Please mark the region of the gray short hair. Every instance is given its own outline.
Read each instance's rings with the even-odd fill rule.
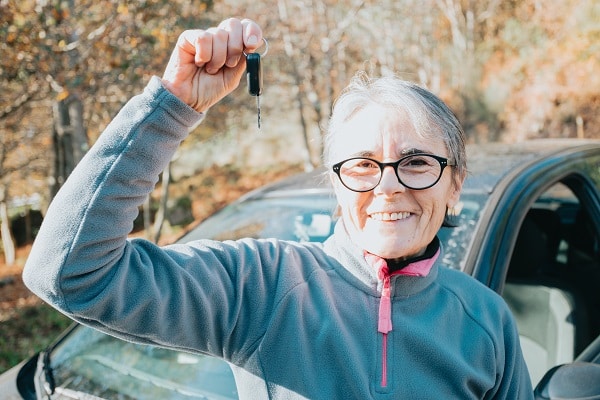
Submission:
[[[359,111],[372,104],[377,104],[387,107],[402,109],[408,114],[418,135],[425,138],[440,139],[444,142],[451,160],[455,162],[456,166],[453,170],[453,176],[455,180],[460,179],[466,175],[466,164],[465,135],[463,129],[455,115],[443,101],[429,91],[415,84],[393,76],[389,76],[378,78],[370,78],[364,73],[358,73],[344,90],[334,104],[333,111],[325,134],[324,151],[324,165],[329,166],[340,160],[331,160],[337,139],[342,138],[343,133],[339,127]]]

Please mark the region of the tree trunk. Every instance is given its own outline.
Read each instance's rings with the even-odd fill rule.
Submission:
[[[12,266],[15,261],[15,248],[10,229],[10,221],[8,217],[7,207],[6,202],[2,201],[0,203],[0,213],[1,225],[0,230],[2,238],[2,243],[4,252],[5,260],[7,266]]]
[[[83,123],[83,106],[81,101],[76,95],[69,95],[66,99],[56,102],[53,108],[54,121],[53,138],[53,144],[55,155],[54,163],[53,184],[51,188],[51,197],[53,198],[85,153],[88,147],[87,136]]]
[[[168,197],[170,178],[171,163],[170,163],[163,172],[162,176],[161,185],[161,196],[160,201],[159,208],[157,212],[155,221],[154,226],[154,237],[153,239],[154,243],[158,243],[161,233],[164,222],[166,218],[167,212],[167,207]]]
[[[313,162],[307,123],[304,113],[304,103],[303,98],[304,94],[303,90],[302,79],[298,70],[298,65],[294,51],[288,25],[288,18],[287,7],[284,0],[278,0],[278,9],[280,21],[283,23],[284,31],[283,36],[284,50],[288,59],[291,60],[292,72],[297,89],[295,99],[299,113],[299,117],[303,138],[303,142],[305,147],[304,158],[304,167],[305,171],[309,171],[313,170],[315,166]]]

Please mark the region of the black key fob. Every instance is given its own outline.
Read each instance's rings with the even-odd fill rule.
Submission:
[[[249,94],[253,96],[260,96],[262,93],[262,89],[263,85],[262,76],[261,56],[257,53],[251,53],[246,56],[247,68],[246,72],[247,76],[247,82]]]

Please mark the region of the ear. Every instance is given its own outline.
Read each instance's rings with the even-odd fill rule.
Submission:
[[[447,201],[446,212],[442,226],[447,227],[454,227],[458,226],[454,218],[460,213],[460,205],[459,201],[463,183],[464,179],[454,179],[451,189],[450,187],[451,192]]]
[[[340,205],[339,204],[339,200],[338,192],[340,187],[340,183],[338,178],[337,177],[334,173],[329,173],[328,175],[336,197],[336,206],[332,216],[335,218],[340,218],[342,214]]]
[[[459,177],[461,178],[454,179],[452,185],[450,189],[450,193],[446,205],[448,209],[453,209],[457,204],[460,198],[461,193],[464,180],[464,177]]]
[[[337,197],[340,187],[340,183],[338,178],[335,173],[331,172],[328,173],[329,179],[333,189],[336,196]]]

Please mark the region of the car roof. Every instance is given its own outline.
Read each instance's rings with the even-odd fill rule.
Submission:
[[[463,190],[483,190],[491,192],[501,180],[511,172],[515,172],[526,168],[531,163],[578,148],[600,147],[600,141],[592,139],[537,139],[514,143],[503,143],[497,142],[481,144],[472,144],[467,146],[467,156],[468,176]]]
[[[496,186],[509,172],[524,168],[530,163],[561,152],[579,147],[600,146],[600,140],[566,138],[568,139],[536,139],[515,143],[507,143],[495,142],[467,145],[467,164],[468,174],[463,191],[492,192]],[[242,197],[240,201],[269,197],[282,197],[317,194],[330,194],[332,189],[326,169],[320,166],[312,171],[295,175],[255,190]]]

